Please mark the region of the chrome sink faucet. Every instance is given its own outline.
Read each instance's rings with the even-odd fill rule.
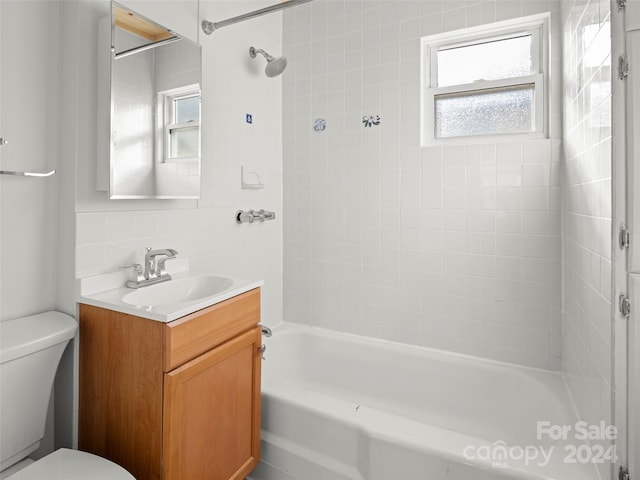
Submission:
[[[151,247],[147,247],[145,255],[145,262],[144,277],[148,280],[154,277],[159,277],[166,274],[165,267],[165,263],[167,259],[175,257],[178,253],[175,249],[166,249],[152,250]],[[163,256],[164,258],[156,260],[158,256]]]
[[[173,258],[179,253],[173,249],[165,249],[153,250],[150,246],[145,251],[144,268],[139,264],[126,265],[121,268],[133,268],[137,276],[136,281],[126,281],[126,287],[134,289],[159,283],[170,280],[171,276],[166,272],[165,267],[166,260]]]

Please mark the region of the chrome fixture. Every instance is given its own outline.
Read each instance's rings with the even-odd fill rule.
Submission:
[[[142,265],[137,263],[125,265],[120,268],[127,269],[132,268],[136,274],[136,279],[134,282],[133,280],[127,281],[125,285],[129,288],[139,288],[146,281],[143,274],[143,269]]]
[[[179,253],[173,249],[164,249],[154,250],[150,247],[148,247],[145,254],[144,269],[139,263],[122,266],[123,269],[133,268],[137,276],[136,280],[126,281],[126,287],[135,289],[171,280],[171,276],[166,272],[165,267],[166,260],[173,258]],[[164,257],[159,259],[156,257]]]
[[[271,78],[275,77],[279,75],[285,70],[287,65],[287,61],[284,56],[276,58],[270,55],[262,49],[257,49],[254,47],[250,47],[249,54],[251,58],[256,58],[256,54],[259,53],[263,55],[266,59],[268,63],[265,69],[265,73],[267,77]]]
[[[267,346],[264,344],[258,348],[258,350],[261,355],[262,360],[266,360],[265,355],[264,356]]]
[[[319,118],[314,120],[313,129],[316,132],[322,132],[326,130],[327,124],[325,119]]]
[[[628,228],[624,225],[620,225],[618,242],[620,250],[621,249],[625,249],[630,247],[631,241],[631,234],[629,228]]]
[[[260,325],[261,329],[262,335],[268,338],[272,336],[272,332],[270,328],[264,325]],[[258,350],[261,355],[262,360],[265,360],[265,354],[267,347],[264,343],[258,349]]]
[[[629,63],[628,58],[626,54],[625,54],[618,56],[618,78],[621,80],[625,80],[629,75]]]
[[[56,170],[52,170],[48,172],[44,173],[28,172],[14,171],[10,171],[0,170],[0,175],[11,175],[15,176],[36,177],[47,177],[52,175],[55,174]]]
[[[380,125],[381,121],[380,115],[364,115],[362,121],[364,127],[369,127],[376,126]]]
[[[235,215],[236,223],[240,224],[243,223],[253,223],[256,221],[263,222],[266,220],[275,220],[275,212],[270,211],[266,211],[262,209],[258,211],[252,210],[246,211],[238,210]]]
[[[158,277],[162,275],[166,275],[165,267],[165,263],[167,259],[175,257],[178,253],[175,249],[166,249],[152,250],[150,246],[146,249],[145,260],[145,269],[144,273],[145,279],[149,279],[153,277]],[[156,260],[157,256],[163,256],[163,258]]]
[[[266,7],[244,14],[237,16],[218,22],[213,22],[206,20],[201,21],[201,26],[204,33],[210,35],[217,29],[243,21],[247,20],[273,12],[312,1],[313,0],[288,0],[277,4]]]

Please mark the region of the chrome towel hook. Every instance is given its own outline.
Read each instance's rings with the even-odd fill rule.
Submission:
[[[0,175],[11,175],[15,176],[36,177],[47,177],[53,175],[57,171],[53,170],[45,173],[30,172],[12,171],[10,171],[0,170]]]

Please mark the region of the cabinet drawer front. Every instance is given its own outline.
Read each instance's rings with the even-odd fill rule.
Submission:
[[[260,289],[258,288],[176,320],[165,325],[165,334],[164,371],[167,372],[179,366],[218,345],[257,325],[260,320]]]

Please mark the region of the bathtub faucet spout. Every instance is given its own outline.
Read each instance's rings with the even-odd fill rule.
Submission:
[[[272,336],[272,332],[270,328],[266,326],[262,325],[261,326],[262,335],[266,337],[270,337]]]

